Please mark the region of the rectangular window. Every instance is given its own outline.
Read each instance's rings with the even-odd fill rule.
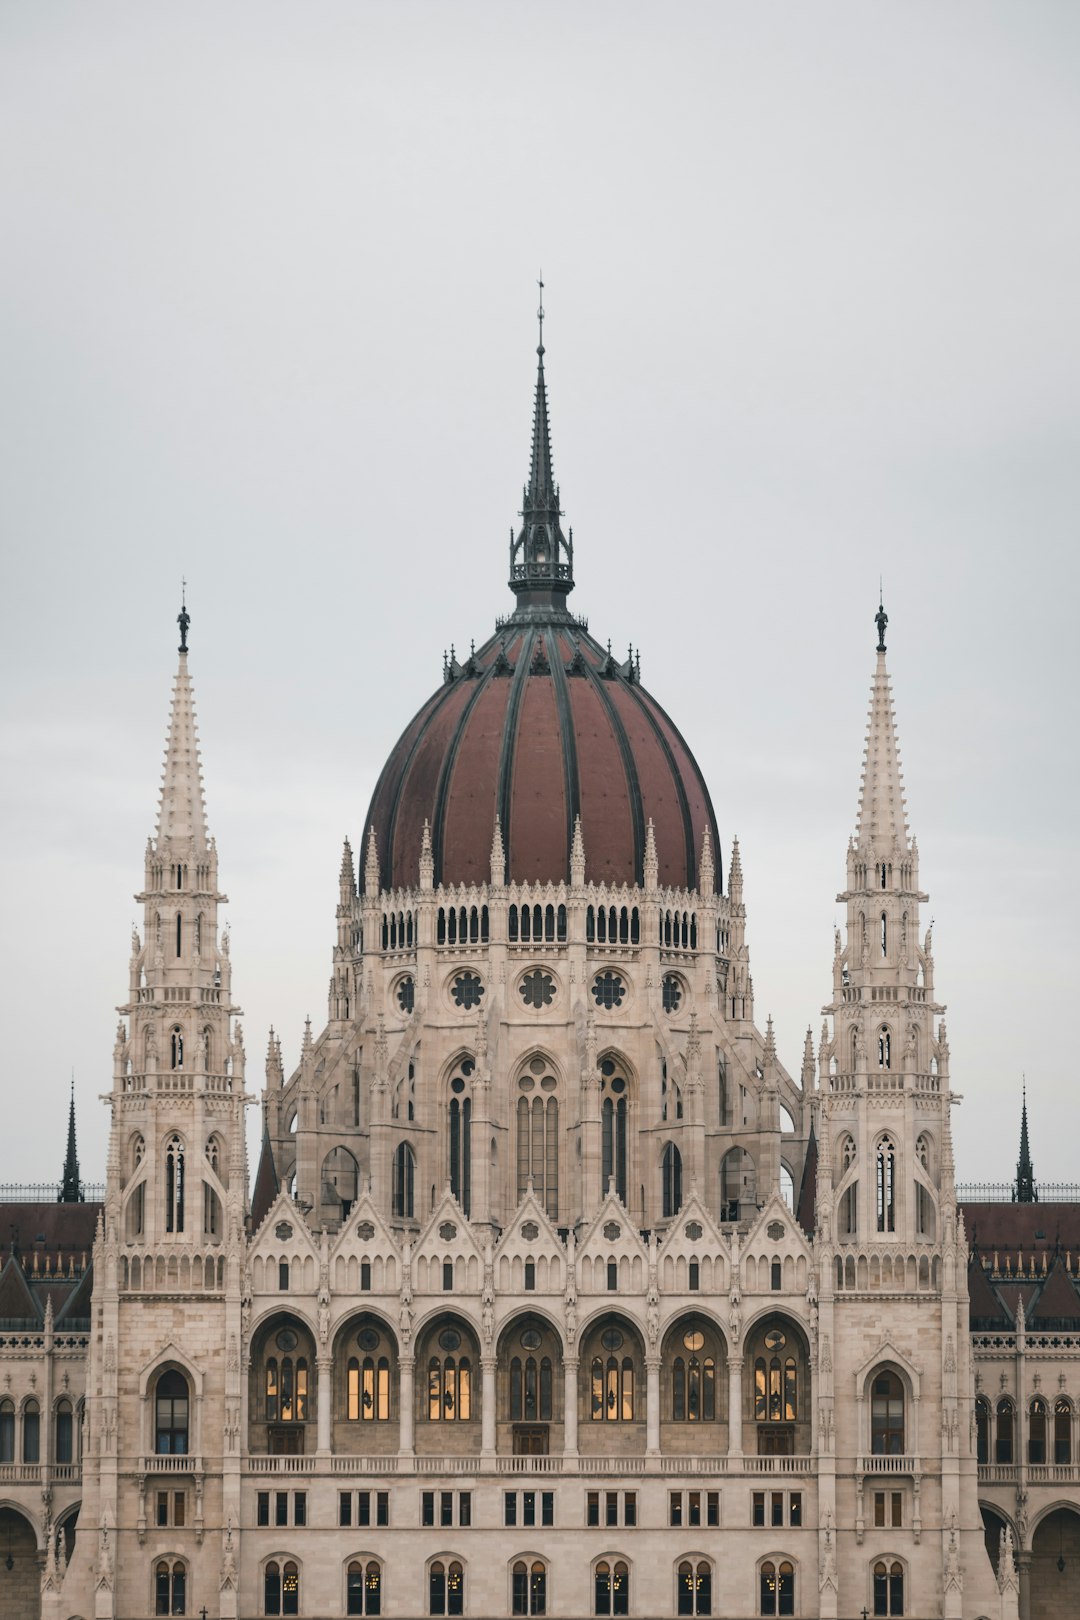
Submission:
[[[689,1262],[688,1270],[689,1274],[689,1291],[698,1291],[700,1286],[700,1276],[699,1261],[693,1260]]]
[[[453,1492],[442,1492],[440,1503],[440,1525],[445,1527],[453,1525]]]
[[[371,1524],[370,1509],[370,1493],[366,1491],[358,1493],[357,1504],[357,1524],[361,1527],[367,1527]]]
[[[587,1492],[586,1513],[587,1526],[598,1527],[600,1523],[600,1502],[599,1493],[595,1491]]]
[[[802,1523],[802,1512],[801,1493],[792,1492],[789,1499],[789,1524],[793,1527],[800,1527]]]
[[[874,1492],[874,1524],[876,1528],[884,1527],[886,1522],[886,1492]]]
[[[782,1526],[784,1522],[784,1500],[783,1493],[774,1492],[771,1496],[771,1523],[773,1527]]]
[[[157,1492],[156,1522],[159,1527],[168,1526],[168,1515],[169,1495],[167,1491]]]
[[[605,1504],[605,1523],[608,1527],[617,1526],[618,1522],[618,1492],[607,1492]]]
[[[526,1490],[523,1494],[522,1505],[522,1524],[526,1527],[534,1527],[536,1522],[536,1492]]]
[[[176,1490],[173,1494],[173,1526],[178,1527],[184,1527],[186,1522],[186,1497],[184,1492]]]
[[[517,1498],[516,1493],[508,1492],[504,1496],[504,1525],[509,1527],[516,1526],[517,1520]]]
[[[718,1491],[707,1492],[707,1522],[709,1527],[716,1528],[720,1526],[720,1496]]]
[[[635,1527],[637,1522],[636,1511],[636,1492],[625,1492],[624,1497],[624,1525],[628,1527]]]
[[[902,1527],[903,1520],[902,1511],[903,1497],[901,1492],[893,1492],[891,1503],[891,1521],[892,1527]]]
[[[295,1526],[306,1527],[306,1492],[295,1492],[293,1500],[293,1522]]]
[[[435,1522],[435,1493],[431,1491],[424,1491],[421,1497],[421,1527],[433,1527]]]
[[[681,1492],[671,1492],[669,1499],[669,1526],[674,1527],[681,1527],[683,1520],[683,1501]]]
[[[280,1527],[288,1525],[288,1492],[277,1492],[275,1503],[275,1525]]]
[[[692,1527],[701,1527],[701,1492],[691,1490],[688,1494],[687,1515],[687,1524]]]
[[[554,1493],[550,1491],[544,1491],[541,1499],[542,1525],[546,1527],[554,1526]]]
[[[339,1526],[348,1527],[352,1525],[352,1492],[339,1492]]]
[[[754,1492],[752,1500],[752,1525],[756,1527],[763,1527],[765,1523],[765,1494],[761,1492]]]
[[[387,1527],[389,1523],[389,1492],[381,1491],[376,1494],[376,1524],[380,1527]]]
[[[371,1291],[371,1265],[370,1261],[365,1260],[361,1262],[360,1271],[360,1283],[361,1291]]]
[[[259,1491],[257,1495],[257,1525],[261,1527],[270,1526],[270,1493],[266,1491]]]
[[[471,1527],[471,1492],[460,1492],[458,1499],[458,1525],[464,1527]]]

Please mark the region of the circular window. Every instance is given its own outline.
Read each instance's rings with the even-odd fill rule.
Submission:
[[[368,1352],[376,1350],[380,1343],[380,1337],[377,1331],[370,1327],[365,1327],[357,1334],[357,1343],[361,1350]]]
[[[688,1351],[697,1352],[701,1350],[704,1346],[705,1340],[704,1335],[700,1330],[692,1329],[683,1334],[683,1345]]]
[[[606,1077],[612,1076],[615,1072],[615,1063],[610,1059],[603,1059],[600,1065],[601,1073]]]
[[[601,1339],[603,1349],[613,1352],[618,1350],[623,1344],[624,1340],[622,1332],[615,1327],[610,1327],[603,1332]]]
[[[460,1348],[461,1342],[461,1335],[455,1328],[446,1328],[440,1333],[438,1341],[440,1348],[448,1352],[453,1352]]]
[[[375,1229],[374,1224],[370,1221],[365,1220],[360,1222],[356,1230],[358,1238],[365,1242],[370,1241],[375,1237]]]
[[[535,1350],[541,1347],[543,1337],[538,1329],[530,1327],[525,1329],[520,1336],[520,1346],[527,1350]]]
[[[529,1076],[523,1076],[518,1080],[519,1090],[525,1093],[531,1092],[534,1088],[534,1080]]]
[[[533,1221],[527,1221],[522,1224],[521,1231],[522,1238],[529,1242],[534,1242],[539,1236],[539,1227],[537,1223]]]
[[[609,1010],[621,1006],[625,993],[625,986],[621,976],[610,971],[597,975],[593,982],[592,991],[596,1005]]]
[[[616,1094],[621,1094],[626,1088],[626,1080],[621,1076],[616,1075],[610,1082],[610,1090]]]
[[[479,976],[471,972],[464,972],[457,975],[452,982],[451,989],[452,997],[457,1007],[467,1010],[478,1006],[484,994],[484,986]]]
[[[539,1009],[550,1005],[554,999],[555,989],[553,978],[549,973],[537,969],[524,976],[519,985],[519,992],[526,1006]]]
[[[674,1013],[679,1007],[683,998],[683,990],[680,980],[674,974],[669,974],[664,977],[662,984],[662,1003],[665,1013]]]
[[[451,1090],[456,1094],[461,1094],[465,1089],[465,1081],[459,1076],[451,1080]]]
[[[278,1333],[275,1342],[278,1348],[284,1352],[295,1350],[298,1344],[298,1335],[291,1329],[285,1328]]]
[[[541,1081],[541,1089],[546,1092],[550,1092],[556,1089],[556,1081],[553,1075],[545,1075]]]
[[[541,1075],[546,1065],[541,1057],[537,1056],[530,1060],[529,1067],[533,1075]]]
[[[439,1227],[439,1236],[444,1241],[451,1241],[457,1236],[457,1228],[456,1224],[450,1221],[443,1221]]]
[[[415,982],[410,976],[400,980],[397,990],[397,1000],[400,1007],[406,1014],[410,1014],[414,1011],[415,999]]]
[[[703,1229],[700,1222],[692,1221],[685,1226],[685,1234],[692,1241],[700,1240],[703,1234]]]
[[[766,1348],[770,1350],[775,1350],[783,1348],[786,1344],[786,1337],[779,1329],[772,1329],[765,1336],[764,1343]]]

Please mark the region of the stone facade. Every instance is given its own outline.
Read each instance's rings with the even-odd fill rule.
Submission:
[[[51,1412],[60,1372],[83,1421],[80,1454],[63,1481],[53,1438],[35,1464],[2,1463],[7,1520],[31,1529],[38,1579],[0,1584],[6,1617],[431,1615],[848,1616],[859,1613],[997,1620],[1070,1613],[1039,1525],[1060,1503],[1078,1504],[1074,1424],[1060,1475],[992,1476],[980,1402],[991,1387],[1056,1398],[1074,1384],[1080,1341],[1032,1344],[968,1242],[953,1173],[949,1052],[929,933],[922,935],[918,848],[907,827],[880,612],[866,755],[823,1032],[791,1074],[755,1021],[738,844],[724,886],[708,820],[692,856],[693,886],[664,887],[654,824],[643,817],[641,880],[615,886],[592,879],[581,817],[574,822],[566,872],[542,883],[512,879],[497,815],[485,882],[441,884],[429,827],[417,839],[414,882],[385,888],[374,833],[358,881],[348,845],[342,863],[326,1028],[305,1031],[300,1066],[288,1077],[272,1032],[266,1062],[262,1150],[251,1201],[245,1146],[245,1057],[199,763],[184,614],[157,830],[146,849],[142,910],[115,1047],[107,1183],[93,1247],[92,1304],[79,1342],[56,1328],[0,1342],[5,1390],[23,1402],[36,1377]],[[530,627],[566,613],[519,572],[519,614]],[[1004,1312],[998,1328],[969,1320],[969,1288],[981,1283]],[[552,483],[535,441],[530,524]],[[609,656],[588,678],[632,685],[639,673]],[[515,543],[513,568],[542,555],[532,529]],[[1060,1545],[1069,1569],[1080,1553],[1071,1516]],[[477,679],[477,669],[452,664],[447,681]]]

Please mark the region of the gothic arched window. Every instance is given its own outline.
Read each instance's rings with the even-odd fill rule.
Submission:
[[[874,1455],[902,1455],[905,1451],[905,1412],[904,1389],[899,1377],[894,1372],[884,1371],[874,1377],[871,1388],[871,1450]]]
[[[15,1459],[15,1412],[14,1403],[6,1398],[0,1402],[0,1463],[13,1463]]]
[[[716,1357],[703,1329],[692,1322],[682,1334],[677,1353],[671,1363],[671,1419],[677,1422],[714,1421],[716,1412]]]
[[[188,1381],[178,1370],[171,1369],[164,1372],[158,1380],[155,1393],[155,1453],[159,1455],[186,1455],[189,1450],[190,1399]]]
[[[27,1463],[38,1463],[40,1459],[40,1410],[36,1400],[31,1399],[25,1403],[22,1413],[22,1462]]]
[[[458,1329],[452,1325],[441,1330],[431,1348],[428,1360],[427,1417],[430,1422],[470,1421],[473,1416],[473,1361]]]
[[[352,1560],[348,1566],[346,1581],[346,1615],[351,1616],[377,1616],[381,1614],[382,1573],[381,1565],[373,1559],[364,1564],[359,1560]]]
[[[997,1402],[996,1417],[996,1436],[995,1461],[1000,1464],[1009,1464],[1013,1463],[1014,1437],[1014,1406],[1009,1398],[1002,1398]]]
[[[449,1176],[451,1192],[458,1200],[465,1215],[471,1214],[471,1130],[472,1114],[471,1081],[475,1068],[473,1058],[465,1058],[458,1064],[450,1082],[449,1117]]]
[[[888,1026],[882,1025],[879,1030],[878,1037],[878,1067],[885,1070],[891,1069],[891,1035]]]
[[[513,1422],[551,1422],[553,1407],[553,1368],[551,1358],[546,1355],[525,1354],[512,1356],[509,1372],[510,1417]]]
[[[977,1462],[986,1465],[990,1459],[990,1426],[991,1418],[990,1407],[985,1397],[978,1397],[975,1404],[976,1438]]]
[[[896,1217],[896,1158],[895,1149],[889,1137],[885,1135],[878,1145],[876,1157],[876,1194],[877,1228],[878,1232],[894,1232]]]
[[[71,1402],[62,1398],[57,1404],[55,1411],[55,1461],[59,1464],[70,1464],[74,1459],[74,1422]]]
[[[526,1071],[518,1078],[517,1125],[517,1195],[519,1202],[524,1197],[530,1182],[536,1195],[553,1221],[558,1219],[559,1151],[559,1114],[556,1079],[543,1058],[536,1056],[530,1060]]]
[[[793,1616],[795,1612],[795,1574],[793,1564],[785,1559],[777,1565],[770,1560],[762,1564],[760,1570],[760,1601],[759,1612],[762,1617]]]
[[[179,1025],[172,1027],[170,1035],[170,1056],[171,1066],[173,1070],[183,1069],[183,1033]]]
[[[394,1216],[401,1219],[413,1219],[414,1212],[415,1159],[411,1148],[406,1142],[400,1142],[395,1151],[393,1174],[392,1207]]]
[[[540,1559],[527,1564],[525,1560],[517,1560],[512,1567],[512,1596],[511,1611],[513,1616],[542,1616],[547,1613],[546,1566]]]
[[[349,1421],[388,1421],[390,1416],[390,1364],[387,1356],[366,1355],[361,1358],[354,1356],[349,1358],[347,1366],[347,1417]]]
[[[1067,1465],[1071,1463],[1072,1427],[1072,1408],[1068,1399],[1060,1396],[1055,1402],[1054,1415],[1054,1461],[1056,1465]]]
[[[436,1559],[431,1565],[429,1571],[429,1605],[428,1612],[430,1616],[451,1616],[462,1615],[464,1611],[464,1573],[462,1564],[455,1560],[448,1563]]]
[[[628,1107],[629,1089],[626,1075],[613,1058],[607,1057],[600,1062],[601,1082],[602,1159],[602,1193],[606,1193],[612,1181],[618,1197],[625,1203],[627,1196]]]
[[[185,1159],[183,1142],[179,1135],[174,1133],[166,1143],[166,1232],[180,1233],[184,1231]]]
[[[892,1617],[904,1615],[904,1567],[897,1559],[879,1560],[873,1566],[873,1613],[875,1617]]]
[[[633,1422],[635,1414],[635,1363],[632,1355],[628,1354],[621,1329],[612,1325],[603,1330],[590,1358],[590,1419],[596,1422]]]
[[[157,1616],[186,1616],[186,1566],[182,1560],[160,1559],[155,1566],[155,1612]]]
[[[704,1560],[694,1563],[688,1559],[679,1564],[677,1575],[677,1615],[682,1616],[710,1616],[712,1612],[711,1598],[712,1568],[710,1563]]]
[[[280,1356],[272,1355],[267,1359],[265,1370],[265,1414],[267,1422],[282,1423],[304,1423],[308,1417],[309,1373],[307,1357],[286,1352]],[[278,1334],[276,1342],[279,1348],[286,1336],[295,1343],[296,1335],[290,1328]]]
[[[295,1616],[299,1614],[300,1585],[299,1569],[296,1562],[287,1559],[282,1565],[272,1559],[264,1568],[264,1614],[268,1616]]]
[[[662,1165],[662,1215],[669,1218],[677,1214],[682,1204],[682,1166],[681,1155],[676,1145],[669,1142],[664,1149]]]
[[[610,1562],[605,1559],[596,1563],[594,1577],[594,1616],[624,1616],[629,1614],[629,1566],[623,1561]]]

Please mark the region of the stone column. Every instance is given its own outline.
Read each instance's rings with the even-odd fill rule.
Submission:
[[[576,1357],[564,1359],[564,1455],[576,1457],[578,1450],[578,1361]]]
[[[1030,1588],[1032,1555],[1030,1550],[1018,1550],[1017,1555],[1019,1581],[1018,1606],[1019,1620],[1030,1620],[1031,1611],[1030,1604]]]
[[[729,1399],[728,1403],[729,1431],[729,1440],[728,1449],[729,1455],[739,1457],[743,1456],[743,1425],[742,1362],[740,1354],[733,1354],[729,1361]]]
[[[331,1448],[332,1418],[332,1360],[328,1357],[320,1356],[317,1361],[317,1452],[321,1455],[329,1455]]]
[[[415,1412],[414,1383],[415,1358],[410,1355],[400,1355],[399,1360],[399,1451],[403,1454],[410,1456],[414,1455],[414,1416]]]
[[[647,1455],[658,1455],[660,1448],[660,1357],[651,1356],[646,1359],[646,1443]]]
[[[481,1409],[482,1437],[482,1455],[493,1457],[496,1453],[496,1372],[497,1362],[495,1356],[483,1356],[481,1360],[482,1376]]]

